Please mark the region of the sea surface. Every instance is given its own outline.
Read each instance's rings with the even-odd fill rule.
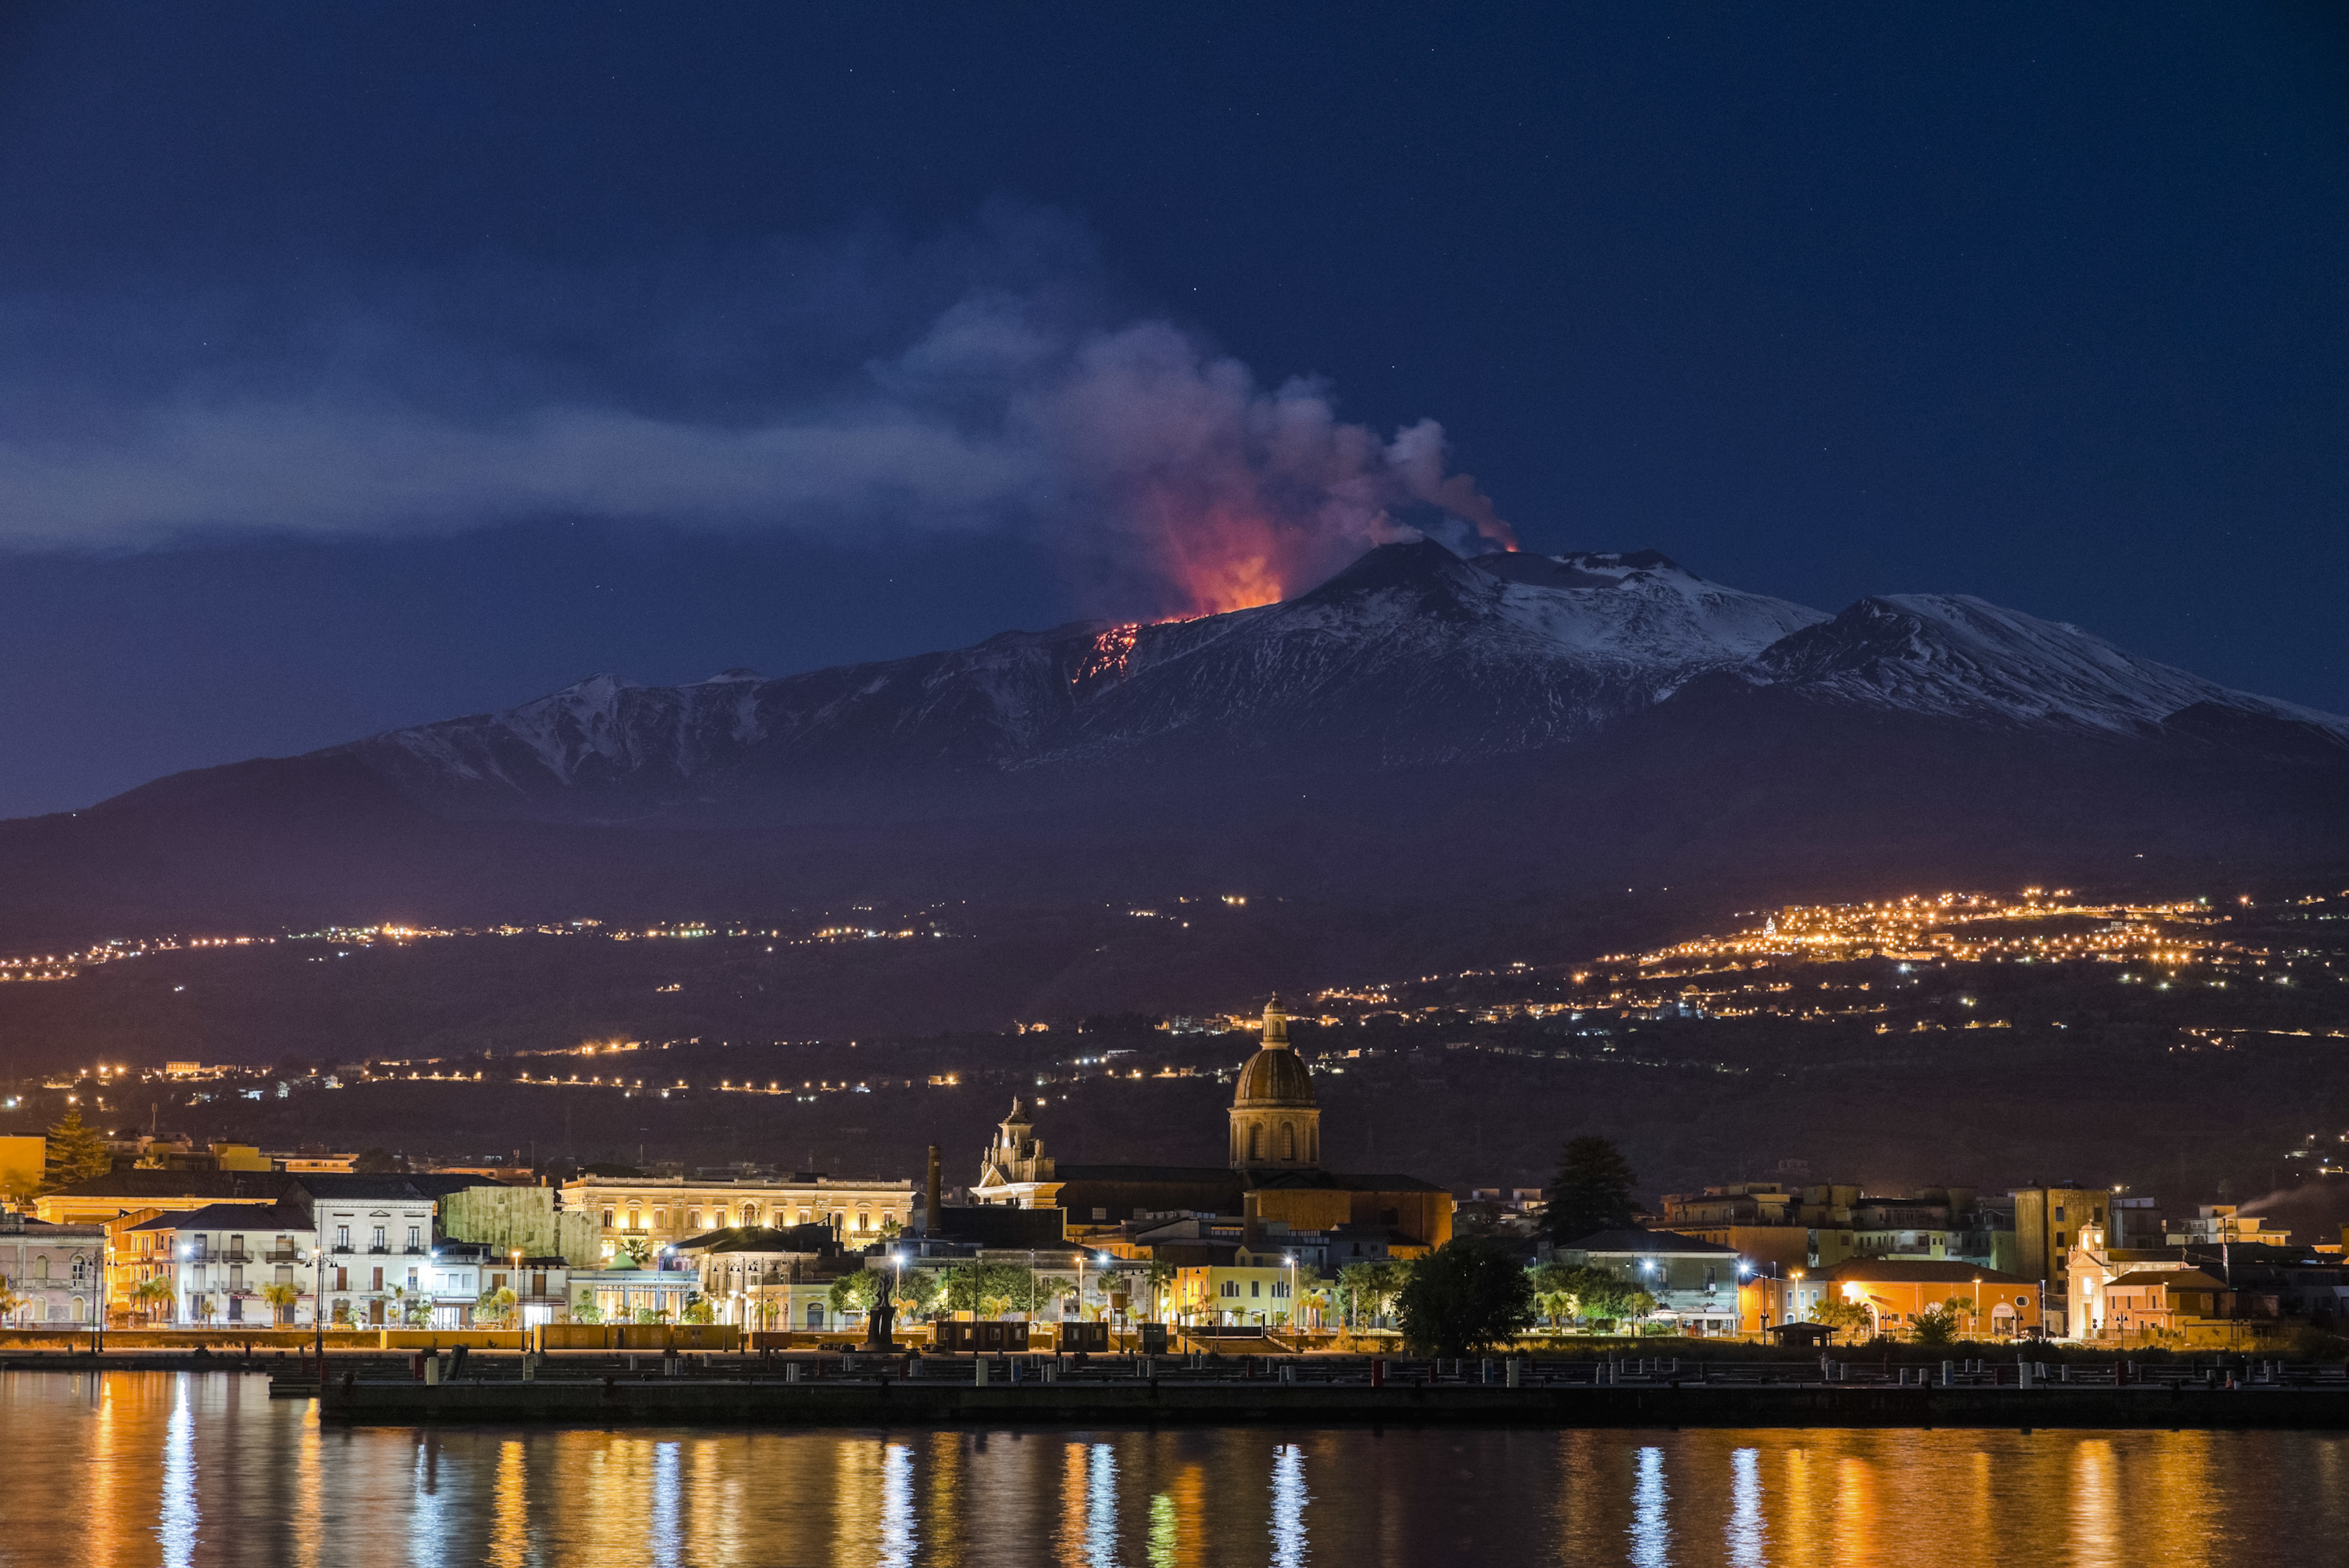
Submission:
[[[15,1564],[710,1564],[1100,1568],[1578,1564],[2168,1564],[2235,1568],[2349,1560],[2349,1438],[2330,1434],[1816,1430],[1564,1431],[1306,1428],[805,1431],[322,1428],[308,1401],[269,1401],[264,1379],[225,1374],[0,1374],[0,1562]]]

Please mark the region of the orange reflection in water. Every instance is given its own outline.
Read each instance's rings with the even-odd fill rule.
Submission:
[[[269,1401],[257,1377],[0,1374],[0,1440],[12,1463],[0,1557],[36,1542],[44,1563],[225,1564],[464,1562],[579,1565],[830,1563],[885,1568],[1033,1568],[1038,1563],[1167,1568],[1272,1562],[1411,1568],[1431,1562],[1661,1563],[1675,1568],[1954,1568],[2159,1563],[2224,1568],[2332,1560],[2349,1523],[2349,1439],[2325,1433],[1915,1431],[1563,1432],[1431,1430],[994,1432],[321,1429],[305,1402]]]

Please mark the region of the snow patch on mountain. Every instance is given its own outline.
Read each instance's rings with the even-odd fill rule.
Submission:
[[[2349,720],[2239,691],[2127,652],[2074,625],[2045,620],[1962,595],[1900,595],[1864,598],[1830,620],[1786,638],[1754,659],[1747,673],[1757,681],[1799,685],[1811,693],[1910,711],[2016,725],[2055,725],[2132,734],[2146,732],[2179,710],[2202,701],[2312,725],[2349,738]]]

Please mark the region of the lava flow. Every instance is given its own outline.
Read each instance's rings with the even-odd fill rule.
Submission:
[[[1125,673],[1135,641],[1140,623],[1123,623],[1103,631],[1095,638],[1091,651],[1070,681],[1073,687],[1100,678],[1121,679]]]

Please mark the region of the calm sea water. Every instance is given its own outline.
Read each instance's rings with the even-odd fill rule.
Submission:
[[[220,1374],[0,1375],[0,1560],[12,1563],[579,1564],[959,1565],[1076,1568],[1469,1564],[2191,1564],[2217,1568],[2338,1560],[2349,1550],[2349,1438],[2321,1434],[1796,1431],[1575,1432],[1322,1429],[928,1431],[480,1430],[321,1429],[307,1402],[269,1402],[264,1379]]]

